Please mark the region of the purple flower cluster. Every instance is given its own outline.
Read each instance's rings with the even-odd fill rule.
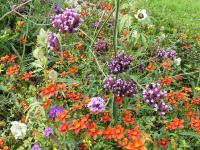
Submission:
[[[51,21],[54,28],[56,28],[59,32],[64,33],[71,33],[76,32],[78,28],[81,24],[83,21],[83,20],[80,16],[75,10],[71,9],[66,9],[68,10],[63,11],[63,13],[56,15],[51,17]]]
[[[52,128],[48,128],[44,130],[43,134],[45,137],[49,137],[50,135],[51,133],[52,135],[53,129]]]
[[[106,78],[105,76],[104,83],[104,88],[109,91],[112,91],[115,95],[120,96],[124,96],[131,97],[135,96],[137,92],[137,88],[135,84],[133,82],[125,80],[120,79],[116,79],[116,80],[109,76],[107,76]]]
[[[38,144],[34,144],[31,148],[31,150],[41,150],[40,146]]]
[[[170,105],[165,104],[165,103],[162,99],[167,95],[166,92],[161,92],[161,85],[157,83],[153,83],[148,85],[147,85],[145,90],[143,92],[143,97],[145,102],[149,104],[153,107],[154,111],[156,111],[158,114],[163,115],[168,112],[172,109]]]
[[[108,65],[112,73],[117,74],[128,70],[129,68],[130,63],[132,62],[132,58],[126,54],[125,53],[121,53],[119,54],[115,57],[112,58],[112,60],[109,65]]]
[[[59,50],[59,41],[56,34],[52,32],[49,32],[47,38],[47,40],[48,48],[53,51],[54,50]]]
[[[94,48],[95,52],[99,54],[102,54],[108,51],[109,47],[109,45],[107,41],[100,39],[95,43]]]
[[[95,112],[104,112],[105,110],[105,103],[104,99],[103,99],[100,97],[92,97],[90,102],[89,102],[87,106],[90,110],[90,111]]]
[[[102,22],[97,22],[93,24],[93,28],[95,29],[99,29],[102,24]]]
[[[176,52],[175,50],[171,50],[165,51],[164,49],[158,48],[157,51],[157,56],[163,59],[168,59],[175,60],[176,58],[177,53]]]
[[[56,14],[62,14],[63,13],[63,9],[58,6],[58,4],[54,3],[53,6],[54,10]]]
[[[64,108],[63,107],[55,106],[51,108],[49,113],[48,116],[50,118],[56,118],[58,114],[63,112],[64,110]]]

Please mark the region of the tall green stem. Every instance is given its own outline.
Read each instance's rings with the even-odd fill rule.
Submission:
[[[115,56],[117,55],[118,35],[118,26],[119,10],[120,0],[116,0],[115,3],[116,8],[115,19],[114,34],[113,39],[113,43]],[[114,123],[117,118],[117,110],[116,110],[117,108],[114,98],[113,96],[112,105],[111,103],[112,118]],[[117,79],[117,74],[116,77]]]

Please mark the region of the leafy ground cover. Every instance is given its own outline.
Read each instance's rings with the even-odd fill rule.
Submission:
[[[200,149],[200,120],[199,116],[200,92],[200,39],[199,30],[200,2],[196,0],[179,0],[175,1],[167,0],[139,0],[135,1],[129,0],[109,0],[68,1],[60,0],[55,1],[47,0],[13,0],[6,3],[2,1],[0,7],[1,32],[0,37],[0,127],[0,148],[4,150],[12,149],[17,150],[46,150],[50,149],[67,150],[115,150],[119,149],[130,150],[163,149],[175,150]]]

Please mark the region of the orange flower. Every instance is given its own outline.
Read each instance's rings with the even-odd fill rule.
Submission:
[[[192,118],[192,120],[191,125],[194,130],[199,133],[200,133],[200,119],[196,118]]]
[[[67,58],[69,54],[68,51],[69,50],[65,50],[63,53],[63,59]]]
[[[160,65],[163,69],[164,68],[170,67],[170,63],[169,63],[166,61],[165,61]]]
[[[105,9],[108,11],[112,11],[113,8],[111,4],[107,4],[106,6],[105,4]]]
[[[176,93],[175,96],[175,98],[185,101],[188,101],[188,97],[186,96],[189,96],[185,93]]]
[[[58,90],[58,85],[56,83],[52,83],[50,84],[45,88],[42,89],[41,94],[43,96],[54,95]]]
[[[5,63],[7,63],[9,59],[9,57],[10,56],[6,55],[0,58],[0,62]]]
[[[9,67],[6,72],[6,74],[12,77],[13,76],[17,74],[19,70],[20,66],[18,65],[14,65],[10,67]]]
[[[176,81],[172,78],[165,78],[161,80],[161,83],[164,87],[165,86],[171,85],[170,84],[175,82]]]
[[[4,144],[4,141],[1,137],[0,139],[0,146],[1,148]]]
[[[51,104],[51,100],[49,99],[45,101],[42,105],[43,109],[47,109]]]
[[[89,15],[85,12],[81,12],[80,15],[83,17],[85,17]]]
[[[196,39],[199,44],[200,42],[200,37],[199,37]]]
[[[69,69],[69,73],[73,74],[78,73],[78,69],[76,67],[72,67],[70,68]]]
[[[81,31],[79,33],[80,36],[84,36],[85,34],[85,32]]]
[[[120,125],[116,126],[114,129],[113,127],[112,136],[114,140],[119,140],[123,138],[124,134],[124,128]]]
[[[71,63],[75,63],[76,61],[76,56],[70,56],[72,57],[68,58],[68,62]]]
[[[122,104],[124,97],[122,96],[116,96],[115,94],[114,98],[115,102],[118,102],[116,103]]]
[[[167,125],[166,129],[171,131],[176,129],[179,128],[180,129],[184,128],[183,121],[184,123],[184,121],[177,118],[176,117],[173,121],[172,123],[171,121],[171,123]]]
[[[71,117],[72,116],[68,115],[68,111],[66,110],[64,110],[64,111],[58,114],[56,120],[59,121],[64,122],[66,118],[67,119]]]
[[[137,126],[135,127],[131,130],[128,130],[128,135],[129,139],[133,139],[134,140],[140,137],[141,135],[141,133],[138,127]]]
[[[181,34],[179,39],[181,40],[185,40],[187,37],[187,35],[185,34]]]
[[[82,109],[83,105],[84,106],[81,102],[81,104],[76,105],[71,108],[72,111],[76,111],[80,109]]]
[[[90,97],[86,97],[83,103],[85,105],[87,105],[90,101]]]
[[[124,36],[127,36],[128,35],[128,31],[123,31],[120,33]]]
[[[84,42],[82,41],[79,42],[79,43],[75,45],[75,48],[78,50],[82,50],[84,46]]]
[[[25,38],[20,38],[19,41],[21,44],[25,44],[29,41]]]
[[[164,138],[160,140],[159,143],[163,148],[167,148],[167,146],[171,143]]]
[[[149,64],[147,67],[147,70],[150,71],[154,71],[156,68],[153,64]]]
[[[112,137],[112,130],[114,130],[110,127],[106,127],[108,128],[102,131],[102,135],[103,139],[111,139]]]
[[[187,87],[183,87],[182,90],[183,92],[187,93],[191,93],[192,91],[192,89]]]
[[[79,100],[83,98],[83,97],[81,93],[76,93],[70,92],[66,94],[66,96],[67,98],[72,100],[76,102],[79,101],[81,101]]]
[[[124,139],[118,142],[119,146],[123,148],[125,148],[127,145],[128,147],[129,141],[127,138],[124,138]]]
[[[3,149],[4,150],[9,150],[9,147],[8,146],[4,146]]]
[[[182,47],[183,49],[187,49],[191,47],[188,45],[183,45]]]
[[[198,105],[199,103],[200,105],[200,97],[198,98],[193,98],[192,100],[192,104]]]
[[[180,103],[174,99],[169,99],[168,102],[173,105],[178,105]]]
[[[63,134],[67,132],[69,130],[70,126],[68,123],[63,123],[59,128],[59,132]]]
[[[8,58],[8,62],[15,62],[17,57],[18,56],[13,55]]]
[[[32,72],[31,71],[23,75],[22,76],[21,78],[26,81],[30,79],[32,75]]]
[[[87,136],[91,136],[95,141],[96,139],[98,134],[99,135],[103,133],[101,131],[96,129],[96,123],[92,122],[94,123],[89,124],[88,127],[88,131],[86,133]]]
[[[103,117],[101,117],[101,121],[105,122],[103,123],[110,122],[111,121],[110,112],[109,111],[105,111],[103,115]]]
[[[184,79],[185,78],[181,75],[177,75],[175,76],[176,80],[179,80],[180,81]]]
[[[78,134],[80,131],[81,130],[85,128],[86,128],[86,124],[84,120],[74,120],[72,126],[72,128],[71,128],[75,134]]]
[[[123,120],[126,125],[133,124],[135,121],[134,117],[133,119],[132,116],[132,112],[127,110],[124,111],[125,116],[124,116]]]
[[[126,146],[124,147],[128,150],[147,150],[147,149],[144,144],[145,144],[145,140],[141,138],[137,139],[136,139],[132,142],[134,143],[130,143]]]
[[[63,72],[59,74],[61,75],[59,76],[64,77],[70,73],[63,71]]]
[[[186,113],[186,115],[188,118],[192,118],[197,114],[195,112],[190,111]]]

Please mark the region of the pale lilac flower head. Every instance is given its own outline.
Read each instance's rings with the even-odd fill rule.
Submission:
[[[63,13],[63,9],[58,6],[58,4],[54,3],[53,6],[54,10],[56,14],[62,14]]]
[[[41,150],[40,146],[38,144],[34,144],[31,148],[31,150]]]
[[[43,134],[45,137],[49,137],[50,135],[51,133],[52,135],[53,129],[52,128],[48,128],[44,130]]]
[[[48,48],[53,51],[54,50],[59,50],[59,42],[58,38],[56,34],[52,32],[49,32],[47,38],[47,40]]]
[[[71,9],[67,9],[62,13],[51,17],[51,21],[54,28],[56,28],[59,32],[64,33],[72,33],[77,31],[79,26],[82,24],[83,20],[81,17],[75,10]]]
[[[125,53],[121,53],[119,54],[115,57],[112,58],[112,60],[109,65],[108,65],[112,73],[116,74],[127,71],[129,68],[130,63],[131,65],[132,59],[132,58],[126,54]]]
[[[157,104],[153,104],[152,106],[154,111],[158,113],[160,115],[164,115],[168,112],[172,110],[172,107],[164,102],[162,99],[161,102]]]
[[[55,106],[51,108],[49,113],[48,116],[50,118],[56,118],[58,114],[63,112],[64,110],[64,108],[63,107]]]
[[[87,106],[90,110],[92,112],[104,112],[105,110],[105,103],[104,99],[103,99],[100,97],[92,97],[90,102],[89,102]]]

